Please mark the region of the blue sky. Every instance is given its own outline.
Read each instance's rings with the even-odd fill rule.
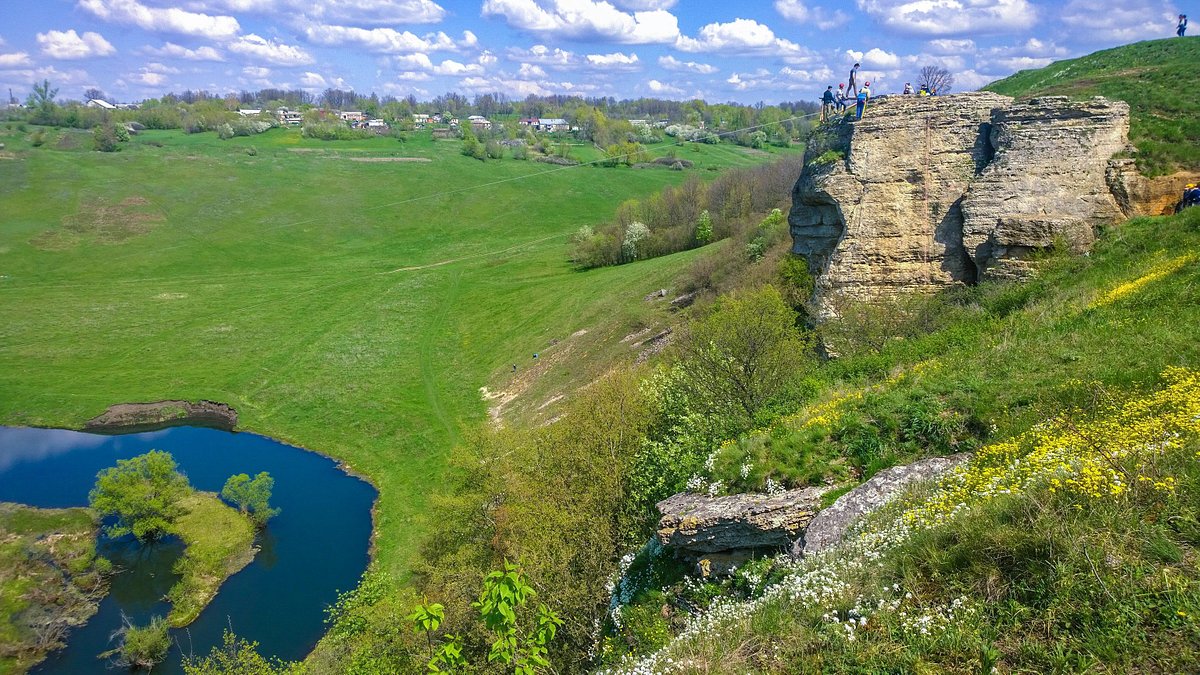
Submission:
[[[972,89],[1017,70],[1137,40],[1172,36],[1177,15],[1190,7],[1163,0],[821,0],[265,0],[0,0],[0,96],[9,88],[23,101],[33,82],[48,78],[63,98],[81,99],[86,88],[97,87],[117,101],[134,101],[188,88],[224,92],[267,87],[302,88],[318,93],[328,87],[425,99],[451,90],[467,94],[501,92],[517,100],[529,94],[570,94],[750,102],[816,99],[827,84],[840,82],[857,59],[877,91],[896,91],[925,64],[943,65],[957,77],[956,90]]]

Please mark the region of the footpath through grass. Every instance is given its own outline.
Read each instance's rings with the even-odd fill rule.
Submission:
[[[648,291],[667,286],[689,258],[685,254],[580,274],[565,259],[566,241],[581,225],[605,222],[620,202],[683,181],[690,172],[555,166],[509,160],[484,163],[459,155],[459,143],[420,136],[404,145],[391,138],[333,144],[307,140],[291,129],[220,142],[213,134],[143,133],[116,155],[88,152],[90,134],[50,130],[42,147],[30,147],[30,130],[0,127],[7,148],[0,172],[0,423],[75,427],[112,403],[178,398],[223,400],[238,409],[242,428],[332,455],[378,486],[376,561],[391,576],[403,578],[430,519],[428,500],[441,486],[445,452],[455,442],[462,422],[485,414],[478,388],[501,369],[531,365],[534,352],[598,323],[635,326],[651,308],[641,299]],[[698,172],[765,161],[771,156],[724,145],[680,149]],[[354,158],[424,157],[430,162],[354,162]]]

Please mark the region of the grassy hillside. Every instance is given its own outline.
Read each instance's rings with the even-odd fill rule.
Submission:
[[[985,90],[1022,98],[1045,95],[1064,95],[1074,97],[1102,96],[1128,102],[1132,112],[1130,138],[1137,148],[1139,169],[1149,175],[1158,175],[1180,170],[1200,170],[1200,121],[1194,113],[1200,106],[1200,91],[1194,86],[1195,66],[1200,58],[1200,38],[1175,38],[1143,42],[1098,52],[1080,58],[1060,61],[1040,69],[1023,71],[988,85]]]
[[[672,630],[684,635],[629,672],[981,672],[1194,671],[1200,663],[1200,588],[1197,507],[1200,499],[1198,384],[1200,380],[1200,209],[1167,218],[1137,220],[1106,230],[1090,257],[1052,257],[1036,281],[1022,284],[987,283],[902,307],[909,319],[886,324],[858,321],[843,359],[822,367],[814,377],[822,393],[799,410],[715,450],[708,481],[759,491],[765,475],[794,484],[868,477],[879,469],[925,455],[977,449],[974,463],[934,492],[917,495],[873,519],[846,551],[795,565],[769,559],[747,566],[730,582],[658,586],[652,579],[623,613],[624,629],[605,645],[618,655],[630,644],[655,646]],[[709,606],[707,614],[690,619],[663,607]]]
[[[238,408],[242,427],[333,455],[378,486],[376,557],[383,571],[405,575],[429,519],[427,501],[442,479],[444,457],[464,423],[485,415],[478,388],[512,365],[530,367],[533,354],[596,324],[636,325],[657,309],[641,301],[649,290],[667,286],[690,255],[584,273],[574,272],[565,259],[566,241],[581,225],[605,222],[620,202],[683,181],[689,172],[556,166],[510,160],[484,163],[459,155],[459,143],[420,135],[404,144],[389,138],[333,143],[303,139],[296,130],[274,130],[260,136],[220,141],[212,133],[144,132],[117,154],[90,152],[90,133],[48,130],[41,147],[32,147],[34,128],[0,127],[0,213],[0,424],[76,426],[113,403],[174,398],[222,400]],[[721,145],[682,150],[699,172],[762,162],[771,155]]]

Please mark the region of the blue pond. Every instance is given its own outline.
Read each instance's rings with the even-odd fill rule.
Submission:
[[[368,563],[372,504],[376,494],[370,484],[345,474],[328,458],[260,436],[194,427],[176,427],[151,432],[111,436],[61,430],[0,427],[0,500],[48,508],[84,506],[98,471],[154,448],[170,452],[195,488],[217,492],[231,474],[269,472],[276,481],[271,504],[283,510],[259,537],[255,561],[225,582],[212,602],[192,625],[172,632],[176,645],[168,660],[154,669],[154,673],[180,673],[183,653],[204,655],[221,641],[223,630],[231,627],[240,637],[260,642],[259,653],[289,660],[304,658],[323,633],[324,609],[336,600],[337,593],[354,587]],[[113,578],[112,589],[88,624],[70,632],[66,648],[52,654],[34,673],[104,673],[106,664],[95,656],[110,647],[109,637],[121,624],[122,612],[137,624],[146,624],[154,614],[165,616],[170,607],[161,599],[177,578],[170,570],[182,547],[174,540],[144,548],[130,538],[113,541],[101,538],[100,553],[125,570]]]

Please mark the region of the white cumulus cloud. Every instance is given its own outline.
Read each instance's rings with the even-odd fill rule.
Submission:
[[[1173,36],[1178,13],[1172,3],[1165,0],[1125,0],[1120,3],[1114,3],[1098,8],[1094,2],[1082,2],[1078,0],[1070,0],[1061,11],[1060,21],[1070,29],[1073,38],[1092,44],[1126,42],[1151,38]]]
[[[776,0],[774,4],[775,9],[783,18],[796,23],[815,25],[822,30],[826,30],[844,25],[849,22],[850,16],[838,9],[830,12],[822,7],[816,6],[810,7],[801,0]]]
[[[16,52],[14,53],[0,54],[0,70],[3,70],[28,67],[32,65],[32,61],[30,60],[27,52]]]
[[[228,45],[229,51],[258,60],[278,65],[288,66],[303,65],[312,63],[314,59],[306,51],[299,47],[285,44],[253,34],[240,37]]]
[[[300,78],[301,87],[313,89],[322,89],[328,86],[326,79],[320,74],[313,72],[305,72]]]
[[[1028,0],[857,0],[857,7],[891,31],[904,34],[936,36],[1014,32],[1032,27],[1038,20],[1038,9]],[[1108,8],[1097,8],[1095,2],[1088,2],[1093,12],[1104,14]]]
[[[739,18],[727,23],[711,23],[701,28],[696,38],[681,36],[675,43],[675,48],[688,52],[713,52],[748,55],[775,55],[780,56],[801,51],[800,46],[793,42],[777,37],[771,28],[754,20]]]
[[[690,72],[707,75],[713,74],[719,71],[717,67],[707,64],[691,61],[683,62],[669,55],[658,58],[658,64],[666,70],[681,72]]]
[[[51,30],[44,33],[37,33],[36,40],[43,53],[52,58],[65,60],[90,58],[106,56],[115,53],[116,48],[99,34],[94,32],[85,32],[80,36],[73,28],[66,31]]]
[[[558,48],[551,48],[537,43],[527,50],[513,47],[507,50],[507,57],[514,62],[530,63],[559,68],[569,67],[577,63],[578,59],[574,53]]]
[[[420,37],[408,31],[400,31],[390,28],[365,29],[356,27],[333,25],[312,25],[305,28],[305,36],[313,43],[329,46],[355,45],[372,52],[387,54],[401,54],[422,53],[439,50],[453,50],[458,47],[453,40],[443,32],[439,32]]]
[[[901,61],[898,55],[876,48],[873,48],[864,54],[861,59],[863,66],[869,68],[890,69],[898,67]]]
[[[635,53],[627,54],[618,52],[607,54],[590,54],[586,55],[586,59],[589,65],[595,68],[609,70],[619,70],[623,71],[636,70],[639,65],[639,58]]]
[[[135,0],[79,0],[78,7],[103,20],[135,25],[145,30],[155,32],[170,32],[219,39],[231,38],[240,32],[240,26],[237,20],[230,16],[219,15],[215,16],[176,8],[160,8],[147,6]]]
[[[530,32],[575,39],[600,39],[625,44],[671,43],[680,36],[677,17],[664,9],[624,12],[604,0],[483,0],[482,16],[503,18],[510,27]]]
[[[941,54],[968,54],[974,52],[976,48],[975,42],[970,39],[934,39],[927,42],[927,46],[931,52]]]
[[[224,61],[223,56],[215,48],[208,46],[202,46],[195,49],[187,48],[171,42],[166,42],[161,48],[145,47],[141,51],[146,54],[166,58],[176,58],[193,61]]]
[[[655,79],[651,79],[646,84],[648,90],[655,95],[666,96],[683,96],[684,90],[670,84],[661,82]]]

